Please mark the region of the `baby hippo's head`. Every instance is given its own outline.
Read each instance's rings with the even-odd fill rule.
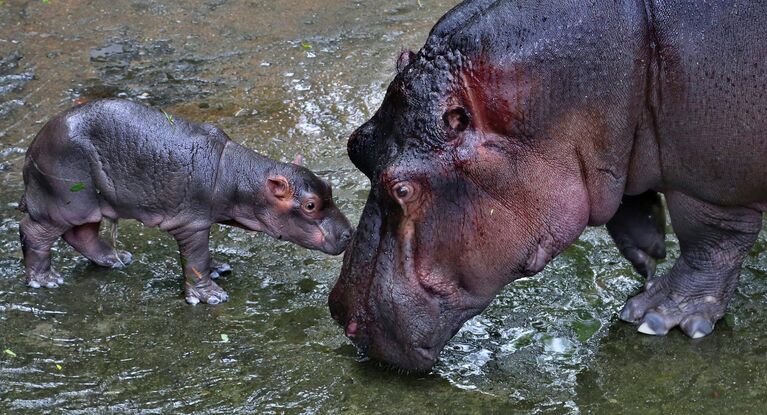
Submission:
[[[266,205],[259,218],[264,227],[263,231],[276,238],[295,243],[306,248],[319,250],[328,254],[337,255],[343,252],[351,239],[353,230],[348,220],[334,204],[331,185],[303,166],[303,159],[298,155],[292,164],[281,164],[268,175],[265,184],[265,195]]]

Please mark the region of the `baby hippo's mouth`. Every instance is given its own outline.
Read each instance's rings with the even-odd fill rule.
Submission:
[[[319,227],[321,235],[320,251],[332,255],[338,255],[344,252],[352,238],[353,232],[351,228],[343,230],[339,235],[332,232],[328,232],[320,225]]]
[[[279,239],[281,237],[274,233],[260,222],[255,220],[251,220],[243,218],[238,218],[240,219],[226,221],[221,223],[225,225],[236,227],[248,231],[259,232],[263,232],[268,234],[268,235]]]

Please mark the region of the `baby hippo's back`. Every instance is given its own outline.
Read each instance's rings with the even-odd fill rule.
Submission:
[[[71,223],[92,221],[98,216],[134,218],[151,225],[156,225],[184,210],[209,208],[211,192],[214,185],[216,169],[228,137],[218,128],[205,124],[201,125],[174,118],[158,110],[124,100],[99,100],[71,109],[48,122],[34,140],[28,151],[24,168],[24,180],[27,185],[26,202],[32,215],[54,217]]]

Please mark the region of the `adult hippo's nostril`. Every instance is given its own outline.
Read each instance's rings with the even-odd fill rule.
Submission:
[[[331,292],[328,302],[332,318],[344,329],[344,333],[352,342],[358,350],[361,355],[366,355],[371,340],[365,330],[364,323],[361,323],[357,318],[351,317],[347,314],[347,309],[336,296],[337,291]]]
[[[332,318],[343,327],[345,327],[346,317],[346,312],[345,308],[342,303],[335,298],[333,294],[332,292],[329,298],[328,303],[331,315]]]
[[[347,337],[351,339],[355,338],[358,334],[359,326],[358,324],[354,319],[350,320],[346,326],[345,333]]]

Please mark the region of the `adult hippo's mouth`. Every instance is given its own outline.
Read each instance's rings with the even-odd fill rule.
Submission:
[[[363,354],[415,371],[426,371],[434,364],[441,349],[460,328],[464,322],[485,308],[489,300],[477,299],[460,289],[448,292],[440,288],[423,284],[427,279],[420,278],[414,265],[420,261],[396,260],[392,261],[380,255],[373,262],[368,255],[358,256],[346,253],[342,273],[350,277],[341,279],[329,296],[331,314],[345,329],[345,334]],[[370,252],[370,247],[375,245],[381,253],[398,252],[397,259],[413,258],[414,252],[406,252],[413,246],[406,241],[402,243],[390,234],[379,238],[380,233],[356,232],[347,252]],[[362,226],[366,230],[377,224],[369,222]],[[381,217],[377,215],[370,215],[372,221],[380,221]],[[359,297],[351,299],[349,293],[360,293]],[[440,280],[433,271],[430,280]],[[369,204],[366,213],[377,208]]]

